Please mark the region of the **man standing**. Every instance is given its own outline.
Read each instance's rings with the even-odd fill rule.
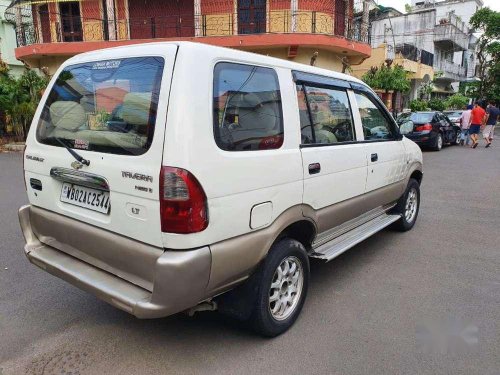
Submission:
[[[462,112],[460,119],[461,133],[461,138],[460,143],[463,147],[464,144],[468,146],[470,138],[469,134],[469,130],[471,122],[471,111],[473,107],[472,105],[467,105],[466,110]]]
[[[498,109],[493,101],[490,101],[489,105],[486,110],[486,125],[483,131],[483,136],[486,142],[486,149],[490,146],[492,142],[494,133],[494,128],[500,114],[500,110]]]
[[[478,104],[477,100],[474,104],[474,108],[471,111],[471,123],[469,133],[473,142],[472,148],[476,148],[478,145],[478,134],[480,133],[480,129],[483,124],[486,113],[484,109]]]

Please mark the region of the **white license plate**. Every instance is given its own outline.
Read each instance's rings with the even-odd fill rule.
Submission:
[[[110,202],[109,192],[99,190],[71,184],[67,183],[63,183],[60,199],[61,201],[92,210],[107,214],[109,212]]]

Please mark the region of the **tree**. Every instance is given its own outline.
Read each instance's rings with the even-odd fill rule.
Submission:
[[[5,113],[10,116],[13,125],[17,134],[21,136],[25,139],[32,119],[43,90],[48,83],[48,78],[39,76],[35,71],[27,68],[19,78],[14,78],[9,74],[9,70],[0,70],[0,111]],[[0,63],[0,68],[3,66]]]
[[[445,107],[449,109],[463,109],[469,102],[469,98],[465,96],[460,93],[457,93],[447,98],[445,102]]]
[[[487,7],[478,10],[471,18],[470,23],[471,26],[482,33],[478,40],[477,47],[477,56],[478,62],[476,74],[480,81],[470,86],[475,97],[479,99],[485,99],[500,100],[500,13],[492,10]]]
[[[410,90],[410,81],[407,76],[407,73],[402,66],[395,64],[397,65],[392,66],[392,60],[387,60],[385,64],[383,64],[379,67],[373,67],[366,73],[362,76],[362,80],[374,89],[383,90],[387,93],[390,91],[399,92],[406,92]]]
[[[438,111],[442,111],[446,109],[445,101],[441,99],[435,98],[433,98],[427,102],[428,107],[432,110]]]

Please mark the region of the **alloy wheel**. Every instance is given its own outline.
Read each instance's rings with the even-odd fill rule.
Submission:
[[[304,282],[304,273],[301,262],[295,256],[287,256],[279,265],[274,273],[269,292],[269,310],[273,318],[279,321],[287,319],[295,310],[300,300]]]

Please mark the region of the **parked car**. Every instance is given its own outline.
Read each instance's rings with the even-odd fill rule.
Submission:
[[[196,43],[174,42],[128,46],[86,53],[67,60],[56,73],[38,106],[26,144],[24,174],[30,204],[19,209],[19,218],[26,241],[25,252],[30,262],[46,271],[92,293],[116,307],[141,318],[159,318],[183,311],[215,310],[250,321],[258,332],[271,337],[288,330],[302,310],[309,284],[309,257],[329,261],[391,223],[402,232],[412,228],[418,216],[422,175],[422,153],[415,143],[401,136],[394,120],[376,94],[360,80],[327,70],[255,54]],[[60,85],[68,86],[77,97],[69,99],[58,95]]]
[[[406,113],[399,116],[397,122],[400,128],[401,133],[422,147],[428,147],[439,152],[445,144],[459,144],[461,131],[459,126],[451,122],[442,112],[434,111],[428,111],[426,112],[416,112]]]
[[[460,126],[460,118],[462,114],[465,111],[461,110],[450,110],[446,111],[443,111],[443,114],[448,117],[449,120],[453,123],[459,126]]]

